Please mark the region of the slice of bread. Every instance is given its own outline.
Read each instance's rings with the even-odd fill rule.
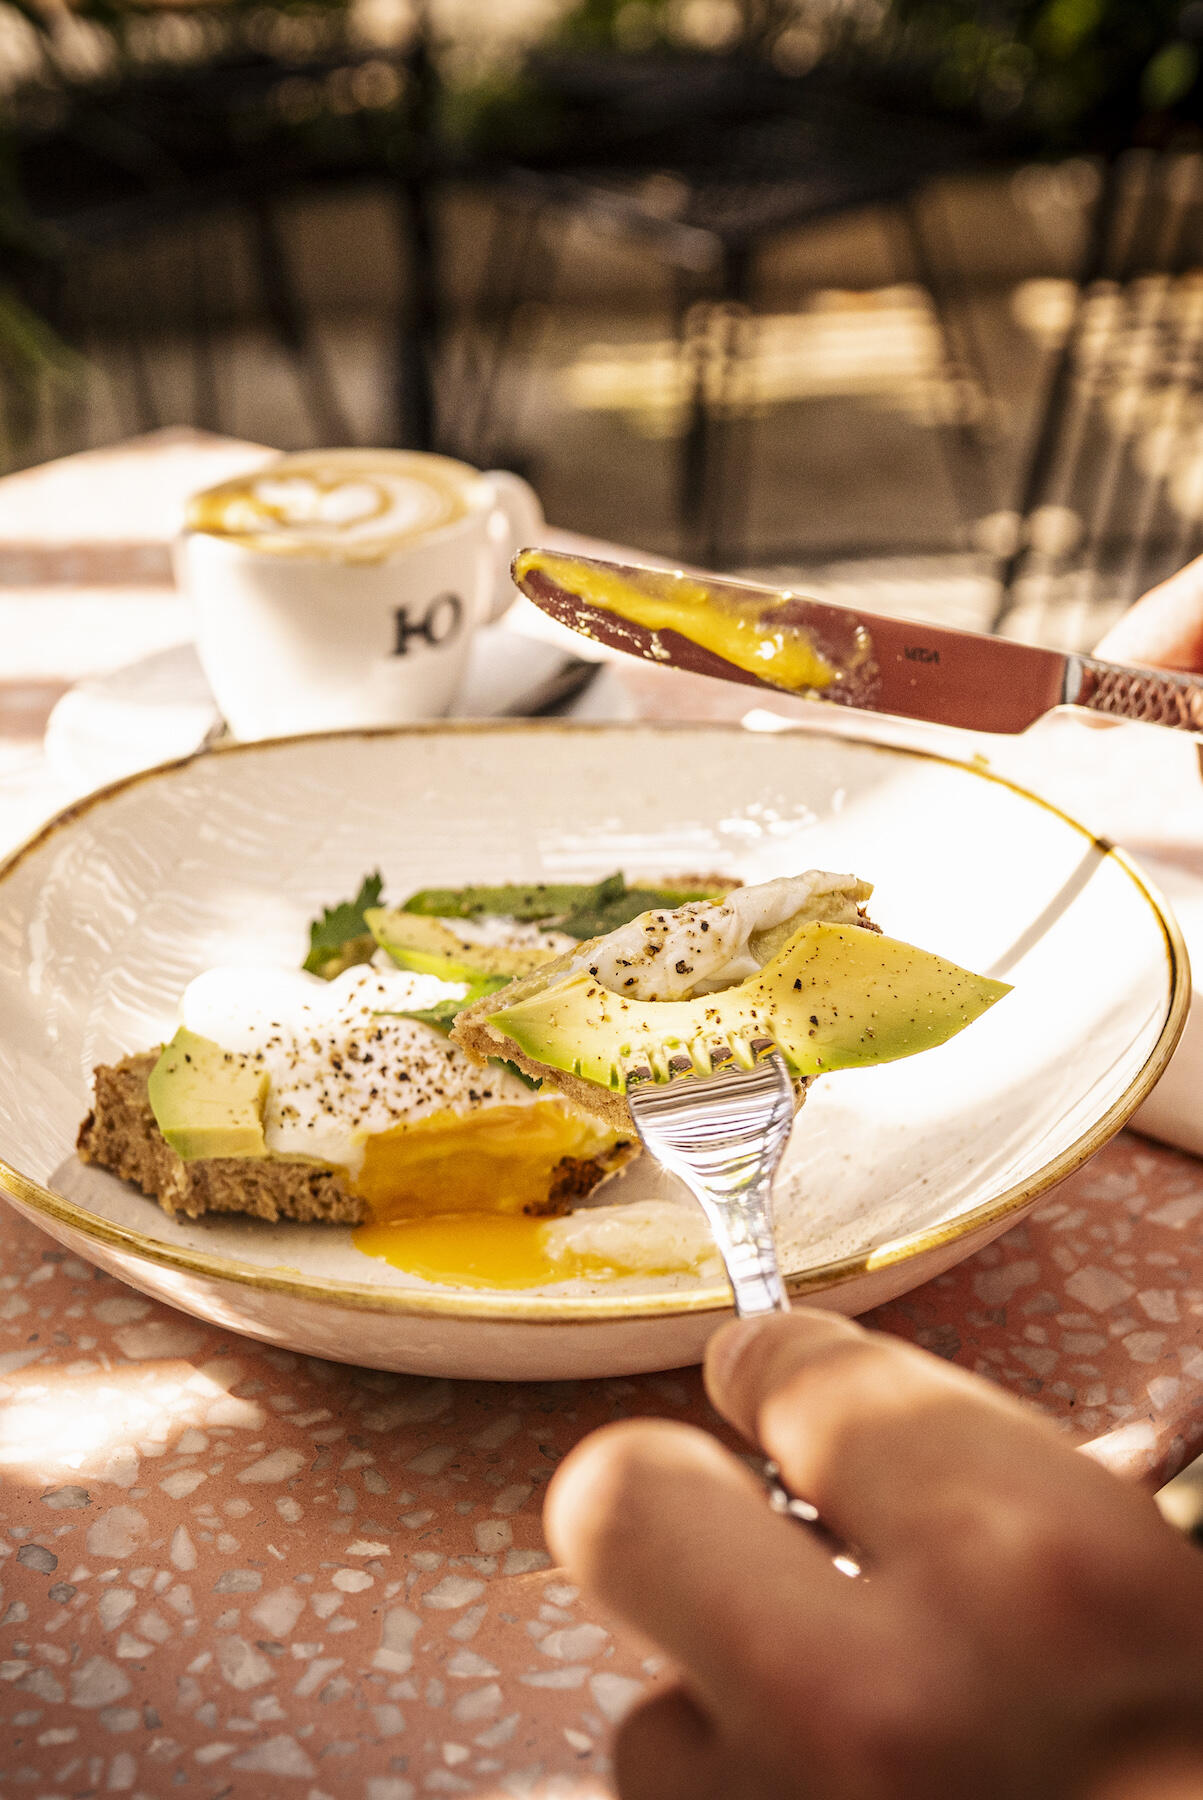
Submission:
[[[165,1141],[157,1126],[147,1092],[148,1079],[160,1052],[155,1050],[96,1068],[94,1106],[81,1127],[76,1148],[81,1161],[99,1166],[139,1187],[170,1215],[194,1218],[207,1214],[238,1213],[273,1222],[281,1220],[358,1224],[371,1217],[367,1203],[352,1191],[342,1170],[327,1165],[284,1157],[182,1159]],[[546,1203],[537,1210],[550,1215],[567,1211],[634,1152],[632,1145],[620,1145],[595,1159],[563,1158],[553,1172]]]
[[[81,1160],[98,1165],[132,1183],[157,1200],[167,1214],[193,1218],[210,1213],[240,1213],[271,1221],[282,1219],[358,1223],[367,1217],[366,1203],[351,1193],[340,1171],[321,1164],[274,1158],[202,1158],[185,1161],[166,1143],[157,1126],[147,1092],[148,1078],[160,1053],[153,1051],[96,1068],[94,1076],[94,1106],[81,1127],[76,1147]]]
[[[283,1219],[350,1224],[366,1222],[371,1215],[367,1203],[354,1192],[340,1168],[292,1157],[182,1159],[160,1134],[149,1100],[147,1083],[160,1051],[152,1050],[94,1070],[94,1106],[80,1129],[76,1146],[79,1157],[129,1181],[156,1200],[169,1215],[196,1218],[207,1214],[240,1213],[273,1222]],[[552,1173],[546,1200],[530,1210],[551,1216],[564,1213],[590,1194],[599,1182],[641,1151],[624,1101],[615,1096],[616,1105],[599,1113],[628,1139],[593,1158],[562,1158]],[[585,1111],[598,1116],[597,1088],[559,1076],[555,1086]],[[729,891],[740,883],[716,874],[675,876],[665,885],[684,890],[707,888]],[[591,945],[585,943],[546,967],[558,969]],[[544,1072],[522,1063],[532,1075]],[[523,1060],[507,1052],[512,1062]]]

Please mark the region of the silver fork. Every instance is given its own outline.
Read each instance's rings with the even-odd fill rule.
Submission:
[[[674,1067],[667,1082],[633,1072],[626,1096],[638,1135],[648,1152],[691,1191],[705,1213],[730,1282],[736,1315],[743,1318],[790,1308],[777,1257],[772,1215],[772,1185],[794,1122],[795,1106],[792,1080],[780,1052],[771,1049],[750,1068],[732,1067],[707,1076]],[[832,1547],[836,1566],[852,1576],[861,1572],[855,1555],[828,1531],[812,1503],[788,1491],[776,1463],[765,1458],[760,1466],[771,1508],[817,1530]]]

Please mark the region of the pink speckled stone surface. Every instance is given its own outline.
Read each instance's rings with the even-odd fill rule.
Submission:
[[[428,1794],[587,1800],[606,1795],[609,1725],[655,1674],[550,1564],[539,1529],[541,1494],[559,1458],[592,1427],[638,1413],[712,1424],[696,1370],[625,1380],[520,1385],[448,1382],[375,1373],[262,1348],[152,1303],[65,1253],[33,1226],[6,1214],[0,1237],[0,1792],[39,1795],[296,1794],[300,1800],[413,1800]],[[1203,1277],[1193,1256],[1203,1219],[1203,1166],[1125,1134],[1068,1182],[1027,1222],[959,1268],[884,1309],[872,1321],[1000,1382],[1092,1439],[1095,1452],[1123,1475],[1156,1481],[1170,1475],[1203,1444]]]

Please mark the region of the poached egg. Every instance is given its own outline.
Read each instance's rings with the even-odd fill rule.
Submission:
[[[718,1265],[702,1214],[665,1201],[583,1207],[560,1217],[543,1217],[555,1173],[565,1159],[621,1161],[620,1136],[555,1093],[534,1089],[504,1066],[474,1061],[432,1025],[400,1015],[464,997],[465,987],[430,976],[368,965],[352,968],[328,982],[299,971],[259,967],[216,967],[191,982],[180,1004],[180,1021],[187,1029],[254,1060],[270,1077],[262,1124],[268,1154],[336,1166],[366,1203],[371,1218],[352,1233],[357,1248],[423,1279],[456,1286],[520,1288],[566,1281],[707,1272]]]

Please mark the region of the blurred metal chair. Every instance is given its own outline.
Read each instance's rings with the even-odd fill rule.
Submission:
[[[892,112],[820,79],[787,80],[746,60],[710,58],[658,64],[636,58],[622,106],[611,101],[596,154],[554,166],[511,164],[489,183],[497,206],[495,234],[478,308],[474,345],[440,415],[442,439],[472,460],[488,462],[499,452],[499,393],[531,303],[552,296],[566,233],[572,222],[643,246],[671,272],[673,324],[688,385],[687,422],[679,443],[676,477],[679,516],[692,553],[712,565],[741,561],[748,499],[747,409],[740,401],[741,369],[754,343],[757,268],[762,252],[783,234],[855,209],[885,208],[901,258],[898,278],[918,284],[929,297],[941,347],[944,381],[956,404],[939,426],[947,473],[965,525],[998,505],[987,445],[978,426],[984,377],[954,302],[955,268],[949,243],[933,244],[934,221],[924,204],[924,190],[939,174],[983,159],[982,138],[947,122]]]
[[[999,558],[995,630],[1086,644],[1145,590],[1203,550],[1203,155],[1134,149],[1104,164],[1086,248],[1062,340],[1050,358],[1045,391],[1012,514],[1003,525],[1011,540]]]
[[[303,298],[281,225],[281,209],[299,193],[375,175],[393,183],[408,279],[403,281],[394,343],[394,438],[428,448],[431,438],[430,354],[416,339],[428,326],[420,301],[432,282],[421,156],[425,42],[418,24],[404,49],[390,54],[340,39],[341,22],[334,8],[310,51],[272,55],[239,42],[242,14],[229,16],[230,38],[210,58],[174,66],[120,59],[105,79],[59,83],[16,131],[18,185],[41,253],[37,268],[27,269],[26,292],[69,344],[82,344],[90,311],[90,290],[113,251],[151,243],[168,233],[186,238],[189,256],[187,333],[192,389],[190,423],[216,430],[224,421],[213,345],[232,271],[214,262],[212,223],[224,216],[240,233],[258,310],[293,371],[314,439],[331,445],[353,441],[353,430]],[[128,374],[125,390],[135,429],[148,430],[164,423],[147,354],[148,297],[131,291],[118,333]],[[395,104],[354,103],[359,88],[379,87],[381,72],[392,80]],[[298,96],[309,110],[295,118]]]

